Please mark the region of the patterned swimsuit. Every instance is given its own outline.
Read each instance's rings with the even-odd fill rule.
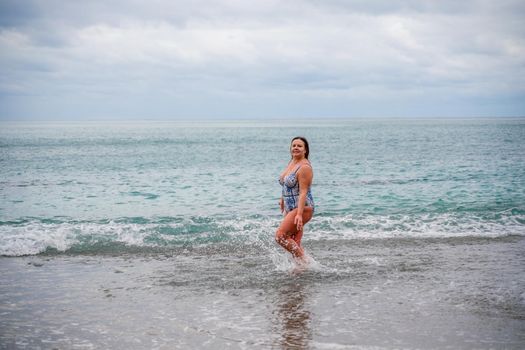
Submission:
[[[282,194],[284,202],[284,206],[286,213],[287,213],[298,207],[300,190],[299,189],[299,182],[296,176],[298,170],[300,169],[301,165],[299,165],[293,172],[283,178],[279,178],[279,182],[282,187]],[[314,209],[314,203],[310,188],[308,188],[305,205]]]

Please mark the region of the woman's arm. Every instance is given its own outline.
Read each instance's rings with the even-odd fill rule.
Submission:
[[[302,230],[303,224],[303,220],[302,216],[306,202],[307,192],[312,182],[313,176],[313,172],[311,166],[304,166],[300,168],[297,174],[299,183],[299,200],[296,217],[295,216],[294,222],[297,226],[298,231]]]

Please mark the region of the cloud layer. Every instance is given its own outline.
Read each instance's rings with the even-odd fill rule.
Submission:
[[[139,1],[32,1],[22,2],[9,0],[0,2],[0,119],[36,119],[205,118],[322,117],[383,116],[488,116],[525,115],[525,5],[520,1],[305,1],[254,1],[226,0],[186,2],[157,0],[146,3]]]

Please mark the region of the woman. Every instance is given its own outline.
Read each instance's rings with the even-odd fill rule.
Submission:
[[[312,183],[313,175],[313,171],[310,163],[308,159],[309,151],[308,141],[302,137],[294,137],[291,142],[290,151],[292,158],[287,167],[281,174],[279,181],[282,187],[282,196],[280,202],[281,211],[284,215],[284,218],[276,233],[275,238],[277,242],[288,251],[300,262],[305,262],[305,255],[304,250],[301,246],[301,241],[303,233],[304,225],[312,218],[314,210],[314,203],[310,188]]]

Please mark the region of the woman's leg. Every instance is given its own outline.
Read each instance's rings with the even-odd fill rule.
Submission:
[[[301,241],[303,233],[303,230],[298,231],[294,220],[298,209],[294,209],[286,215],[276,233],[275,238],[278,244],[279,244],[288,251],[296,258],[302,258],[304,255],[304,251],[301,246]],[[303,226],[312,218],[313,212],[312,208],[309,207],[305,207],[303,213]]]
[[[309,221],[310,221],[313,215],[313,211],[311,207],[305,207],[303,213],[303,229],[302,229],[298,231],[290,237],[300,246],[301,246],[301,242],[304,230],[304,225]]]

